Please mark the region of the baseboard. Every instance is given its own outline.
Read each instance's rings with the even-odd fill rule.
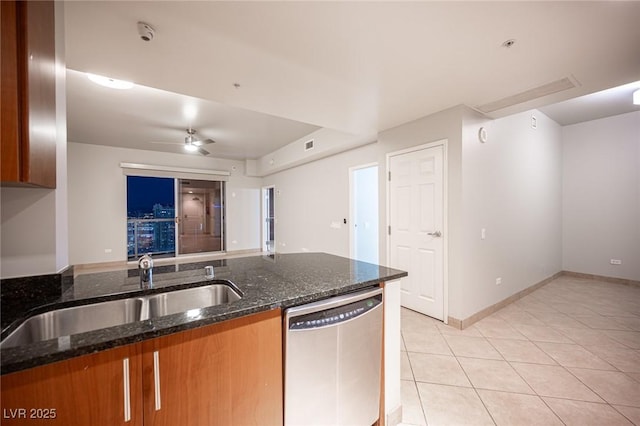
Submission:
[[[257,249],[252,249],[234,250],[230,250],[226,251],[226,255],[238,256],[243,255],[248,255],[265,253],[260,249],[255,248]]]
[[[386,415],[386,426],[396,426],[402,422],[402,405],[401,405],[397,407],[397,408]]]
[[[506,298],[476,313],[465,319],[459,319],[452,317],[448,317],[448,324],[453,327],[461,330],[466,328],[486,317],[540,288],[553,280],[563,275],[563,272],[561,271]]]
[[[457,329],[462,329],[462,320],[449,316],[447,319],[447,325]]]
[[[117,270],[126,269],[132,266],[129,266],[127,261],[113,261],[109,262],[92,263],[73,265],[74,276],[90,273],[113,270]]]
[[[640,287],[640,281],[628,279],[620,278],[591,274],[569,271],[562,271],[562,275],[577,278],[602,281],[612,283]]]

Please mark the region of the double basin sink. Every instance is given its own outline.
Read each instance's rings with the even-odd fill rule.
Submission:
[[[126,324],[184,312],[188,314],[199,313],[198,309],[232,302],[241,299],[241,294],[229,285],[223,284],[214,284],[167,292],[108,301],[60,309],[47,312],[30,317],[19,326],[0,343],[0,349],[27,345],[32,343]]]

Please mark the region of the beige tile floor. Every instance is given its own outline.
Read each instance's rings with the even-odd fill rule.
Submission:
[[[462,331],[406,309],[402,310],[402,383],[403,425],[578,425],[583,426],[640,425],[640,287],[628,286],[563,276]]]

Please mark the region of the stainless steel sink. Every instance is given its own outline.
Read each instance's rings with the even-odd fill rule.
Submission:
[[[19,326],[0,343],[0,349],[26,345],[37,342],[96,330],[188,311],[231,302],[241,299],[241,295],[228,285],[222,284],[215,284],[173,291],[151,295],[116,300],[60,309],[36,315],[29,318]]]
[[[192,288],[148,296],[148,308],[149,318],[164,316],[231,302],[238,300],[242,297],[229,286],[222,284],[215,284],[206,286]]]
[[[140,320],[144,302],[143,298],[130,298],[67,308],[52,311],[33,316],[25,321],[0,344],[1,348],[15,347],[46,340],[110,327],[124,324]]]

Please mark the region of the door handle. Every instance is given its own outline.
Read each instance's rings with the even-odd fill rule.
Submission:
[[[440,231],[433,231],[435,232],[430,232],[426,234],[434,237],[441,237],[442,235]]]
[[[155,410],[158,411],[161,409],[161,401],[160,378],[160,370],[159,355],[159,351],[154,351],[153,355],[154,367],[154,382]]]
[[[123,358],[123,376],[124,398],[124,421],[128,423],[131,419],[130,391],[130,379],[129,362],[129,358]]]

